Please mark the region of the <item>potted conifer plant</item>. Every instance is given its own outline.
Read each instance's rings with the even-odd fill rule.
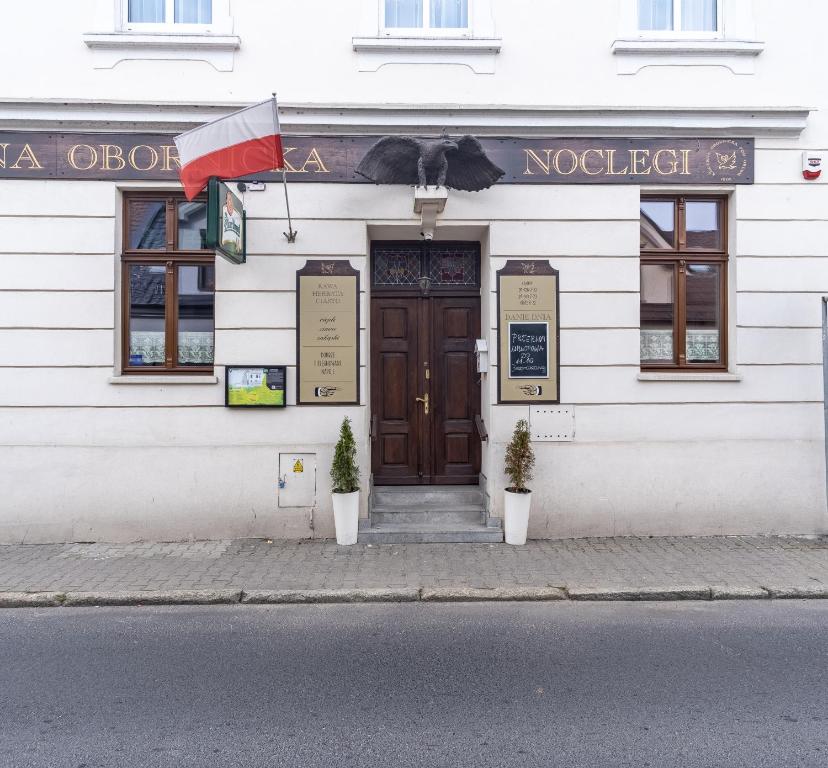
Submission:
[[[345,416],[341,426],[339,438],[335,448],[331,471],[333,508],[337,543],[341,545],[351,545],[357,542],[359,510],[359,471],[356,461],[356,446],[349,419]]]
[[[505,473],[512,484],[505,489],[504,519],[505,537],[506,544],[523,545],[526,541],[531,498],[531,491],[525,485],[532,479],[535,460],[528,423],[524,418],[517,422],[511,441],[507,445],[505,457]]]

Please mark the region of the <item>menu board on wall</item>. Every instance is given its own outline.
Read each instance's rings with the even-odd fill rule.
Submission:
[[[297,273],[297,405],[359,404],[359,272],[346,260],[308,261]]]
[[[547,378],[549,374],[549,339],[548,334],[549,322],[509,322],[508,328],[509,338],[509,378]]]
[[[558,403],[560,399],[559,386],[559,299],[558,272],[545,260],[510,260],[498,273],[498,403]]]

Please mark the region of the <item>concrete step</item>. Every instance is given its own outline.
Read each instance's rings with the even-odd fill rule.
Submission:
[[[359,541],[366,543],[419,543],[502,542],[503,534],[499,520],[486,521],[485,500],[479,486],[374,486],[370,501],[370,519],[360,521]]]
[[[481,505],[460,505],[448,507],[440,505],[424,505],[420,507],[380,507],[372,506],[371,513],[371,520],[376,524],[442,524],[446,526],[459,524],[464,525],[475,525],[485,522],[485,508]]]
[[[358,538],[359,543],[387,544],[404,543],[498,543],[503,541],[503,530],[498,526],[480,523],[473,525],[448,525],[444,523],[388,523],[370,525],[368,520],[361,520]]]
[[[483,495],[478,486],[375,486],[372,490],[372,505],[377,506],[388,507],[392,506],[407,507],[427,505],[441,506],[470,505],[481,505],[485,503]]]

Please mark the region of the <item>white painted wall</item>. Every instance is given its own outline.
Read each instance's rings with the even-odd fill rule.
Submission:
[[[577,3],[492,0],[488,33],[501,39],[493,74],[478,74],[463,64],[389,64],[374,72],[361,71],[351,37],[366,34],[375,0],[230,1],[232,32],[241,39],[228,72],[205,61],[126,60],[102,70],[83,33],[112,31],[114,0],[32,1],[3,7],[3,27],[16,30],[0,51],[5,77],[0,128],[38,130],[72,115],[65,102],[248,103],[277,89],[283,102],[375,107],[455,104],[460,115],[472,108],[507,126],[501,106],[596,108],[605,115],[667,105],[698,113],[698,132],[728,133],[727,117],[711,128],[710,108],[813,108],[803,134],[758,132],[755,185],[731,190],[731,377],[724,381],[642,381],[638,373],[638,186],[499,186],[478,195],[452,192],[437,235],[445,238],[479,232],[484,254],[483,333],[496,351],[495,273],[509,257],[548,258],[561,275],[561,401],[576,408],[575,442],[540,445],[530,536],[765,532],[814,533],[826,530],[819,297],[828,293],[828,181],[804,182],[799,169],[802,149],[828,148],[828,94],[820,85],[828,54],[809,42],[828,21],[828,9],[818,1],[723,0],[751,20],[763,48],[750,75],[717,66],[681,66],[682,58],[621,76],[610,45],[621,35],[623,0],[581,0]],[[339,419],[348,414],[354,421],[364,479],[369,475],[366,256],[371,232],[408,236],[417,231],[410,189],[293,183],[290,198],[300,239],[287,245],[280,188],[247,194],[250,258],[245,266],[217,262],[215,383],[117,385],[119,186],[112,182],[2,181],[0,195],[0,542],[244,536],[332,536],[327,476]],[[345,257],[361,271],[362,407],[241,413],[223,408],[224,363],[286,362],[291,404],[295,386],[295,272],[308,258]],[[490,434],[482,464],[493,515],[501,514],[503,444],[528,407],[496,405],[496,353],[484,385],[484,415]],[[286,450],[318,454],[317,503],[313,509],[278,508],[278,455]],[[154,110],[137,107],[136,130]],[[669,117],[645,133],[658,136]],[[93,119],[88,130],[108,130]]]

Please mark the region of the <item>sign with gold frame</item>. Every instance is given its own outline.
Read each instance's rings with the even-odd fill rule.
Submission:
[[[309,260],[297,274],[297,405],[331,405],[358,404],[360,397],[359,338],[359,271],[353,268],[347,260]]]
[[[497,272],[498,336],[498,402],[509,404],[540,403],[560,403],[559,310],[559,290],[558,271],[552,268],[546,260],[508,260],[505,267]]]

